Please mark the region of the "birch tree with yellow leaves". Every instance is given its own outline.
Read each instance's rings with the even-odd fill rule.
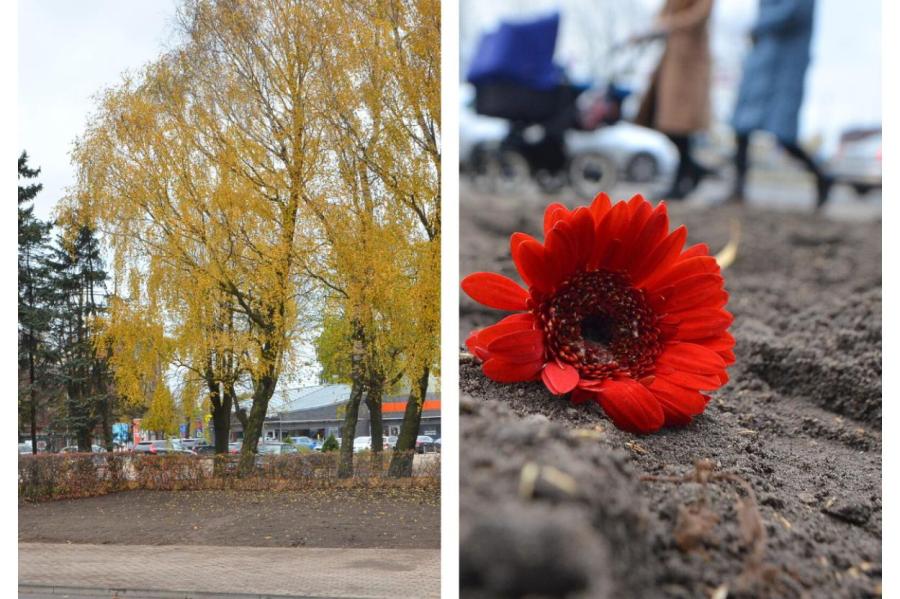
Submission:
[[[147,350],[203,382],[215,424],[217,451],[224,451],[232,409],[243,420],[242,473],[251,468],[270,399],[281,377],[296,366],[298,344],[320,330],[328,309],[349,323],[343,346],[354,384],[349,411],[354,417],[363,398],[378,419],[382,392],[394,381],[406,380],[413,388],[401,438],[405,449],[413,448],[427,382],[438,360],[440,201],[439,188],[439,2],[435,0],[374,0],[366,2],[297,0],[186,0],[180,11],[181,44],[101,96],[97,112],[73,153],[79,173],[77,189],[64,202],[60,217],[90,224],[103,234],[113,253],[113,275],[119,288],[120,310],[111,310],[107,329],[122,358],[113,362],[119,385],[137,377],[141,367],[128,357]],[[129,334],[128,321],[143,313],[160,331],[153,344]],[[248,413],[236,409],[236,386],[251,388]]]

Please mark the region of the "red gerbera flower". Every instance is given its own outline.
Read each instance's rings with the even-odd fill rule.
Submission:
[[[630,432],[650,433],[666,425],[685,425],[706,408],[709,393],[727,382],[726,367],[734,362],[734,338],[726,331],[734,318],[725,308],[728,298],[720,268],[703,243],[682,250],[688,233],[683,225],[670,233],[666,205],[653,206],[640,196],[612,205],[607,194],[600,194],[591,205],[570,211],[560,204],[549,205],[544,216],[545,244],[521,232],[511,235],[511,254],[527,291],[513,280],[495,273],[473,273],[462,281],[462,289],[475,300],[491,308],[519,312],[470,335],[465,344],[482,363],[484,375],[498,382],[542,381],[554,395],[570,393],[574,403],[596,400],[617,426]]]

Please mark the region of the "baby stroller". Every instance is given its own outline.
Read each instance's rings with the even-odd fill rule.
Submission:
[[[483,143],[474,148],[469,168],[475,176],[487,181],[495,188],[517,188],[523,181],[534,180],[544,192],[552,193],[569,183],[580,196],[589,197],[614,185],[617,175],[616,164],[608,157],[596,151],[568,152],[565,141],[565,132],[573,129],[592,130],[618,121],[627,91],[611,84],[602,92],[585,95],[588,87],[573,84],[553,59],[559,24],[559,13],[527,23],[502,23],[497,30],[483,36],[467,76],[475,89],[474,109],[478,114],[505,119],[509,122],[508,135],[498,143]]]

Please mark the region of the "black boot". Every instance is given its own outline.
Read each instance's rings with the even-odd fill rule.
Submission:
[[[827,202],[830,190],[834,183],[833,177],[824,174],[820,174],[816,178],[817,199],[816,208],[817,211],[821,209],[825,204]]]

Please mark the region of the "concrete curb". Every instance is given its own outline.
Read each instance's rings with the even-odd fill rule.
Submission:
[[[143,589],[120,589],[27,584],[19,584],[19,597],[33,595],[42,596],[65,596],[79,598],[85,597],[96,598],[149,599],[299,599],[348,599],[345,597],[331,597],[319,595],[314,596],[304,595],[269,594],[225,593],[198,591],[182,591]]]

